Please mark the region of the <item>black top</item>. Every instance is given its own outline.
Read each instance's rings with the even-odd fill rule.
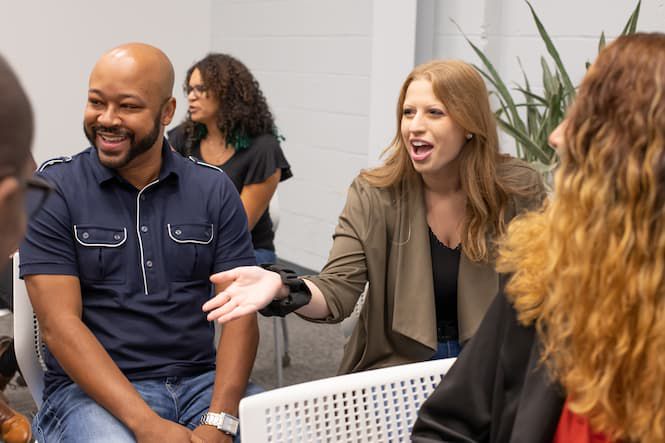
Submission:
[[[551,442],[556,431],[566,395],[559,384],[553,381],[548,373],[546,364],[541,361],[541,345],[534,327],[525,327],[518,322],[516,312],[503,294],[503,277],[500,289],[475,335],[467,344],[455,363],[436,389],[420,408],[411,439],[415,443],[456,442],[518,443]]]
[[[211,296],[210,274],[256,263],[243,206],[231,181],[218,169],[191,161],[171,151],[164,138],[159,178],[140,191],[100,162],[95,148],[90,148],[74,156],[48,161],[38,170],[38,175],[52,183],[56,189],[29,223],[25,239],[20,248],[20,275],[56,274],[76,276],[80,282],[83,321],[120,369],[131,380],[175,376],[197,375],[215,368],[214,329],[201,312],[201,307]],[[46,352],[45,397],[70,379],[53,356]],[[59,293],[51,293],[52,303],[58,303]]]
[[[253,139],[249,147],[245,149],[236,151],[232,157],[223,164],[215,165],[224,171],[229,177],[240,194],[244,186],[263,182],[273,175],[277,169],[281,169],[281,182],[293,176],[289,164],[284,155],[277,137],[271,134],[264,134]],[[254,249],[266,249],[274,251],[274,234],[268,208],[266,209],[251,232]],[[185,134],[183,124],[168,132],[169,143],[181,154],[194,157],[203,160],[200,151],[200,142],[191,143],[191,146],[187,146],[189,142]]]
[[[430,228],[429,230],[430,246],[434,287],[437,325],[437,339],[439,342],[449,340],[458,340],[457,304],[457,289],[460,254],[460,245],[452,249],[440,242]]]

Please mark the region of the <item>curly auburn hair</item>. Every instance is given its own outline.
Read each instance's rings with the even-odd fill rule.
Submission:
[[[511,224],[499,251],[498,270],[515,273],[506,288],[523,325],[534,324],[543,345],[542,357],[553,376],[565,389],[573,412],[586,416],[595,430],[605,432],[613,439],[648,443],[665,441],[665,264],[665,34],[653,33],[620,37],[602,50],[581,84],[578,96],[568,115],[563,146],[560,150],[561,164],[556,174],[554,196],[542,212],[529,214]]]
[[[533,180],[528,180],[523,177],[537,175],[527,164],[500,153],[495,119],[490,107],[485,83],[473,66],[458,60],[436,60],[415,67],[405,80],[401,88],[396,109],[397,128],[391,144],[384,150],[385,160],[381,166],[361,172],[361,176],[373,186],[383,188],[392,187],[405,182],[407,190],[412,180],[422,180],[413,165],[401,133],[401,122],[403,115],[403,106],[408,88],[413,81],[423,79],[430,81],[435,95],[445,106],[452,119],[474,137],[465,143],[459,155],[461,186],[467,197],[466,213],[462,230],[462,249],[465,255],[474,262],[493,261],[495,253],[493,240],[504,233],[506,213],[511,205],[511,196],[521,196],[533,198],[545,192],[543,186],[533,186]]]
[[[237,59],[227,54],[211,53],[196,63],[188,69],[183,86],[183,90],[187,95],[189,87],[189,81],[194,70],[199,70],[208,95],[216,98],[219,105],[217,112],[217,124],[227,143],[231,145],[237,150],[248,147],[251,139],[264,134],[273,134],[277,135],[273,116],[257,81],[247,67]],[[186,150],[191,150],[192,146],[207,135],[205,125],[192,121],[188,112],[183,125],[186,136]]]

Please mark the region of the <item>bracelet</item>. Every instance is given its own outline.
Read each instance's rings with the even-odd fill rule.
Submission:
[[[289,290],[288,295],[282,299],[276,299],[259,311],[263,315],[268,317],[273,316],[278,316],[282,317],[308,304],[311,299],[311,291],[302,279],[298,277],[294,271],[275,264],[263,264],[262,268],[279,274],[282,282]]]

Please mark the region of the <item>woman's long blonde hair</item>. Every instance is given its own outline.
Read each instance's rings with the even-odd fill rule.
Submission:
[[[405,184],[407,189],[414,180],[421,180],[411,161],[400,130],[404,101],[408,87],[414,80],[425,79],[431,82],[434,94],[445,105],[450,117],[468,133],[473,134],[473,138],[466,143],[460,153],[460,170],[461,186],[467,197],[466,214],[462,231],[462,248],[466,256],[474,261],[486,261],[493,258],[492,246],[487,242],[505,231],[505,215],[512,195],[527,195],[535,190],[524,186],[523,177],[507,176],[497,170],[498,165],[508,159],[499,152],[496,123],[488,101],[488,93],[482,78],[470,64],[456,60],[437,60],[417,66],[408,76],[401,87],[396,112],[397,130],[392,142],[384,152],[386,159],[380,167],[365,171],[361,174],[372,186],[384,188]],[[527,169],[519,168],[509,172],[524,174]]]
[[[522,324],[535,324],[543,346],[543,359],[567,393],[571,410],[588,417],[593,428],[614,438],[648,443],[665,441],[665,34],[637,34],[619,38],[602,51],[582,82],[577,99],[568,115],[560,167],[556,174],[554,195],[542,212],[529,214],[510,225],[507,237],[500,247],[498,270],[514,274],[507,287]]]

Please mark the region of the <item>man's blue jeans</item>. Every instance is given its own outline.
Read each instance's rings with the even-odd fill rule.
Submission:
[[[41,443],[61,442],[102,443],[127,443],[135,441],[132,432],[111,414],[89,397],[75,384],[71,383],[60,387],[49,396],[34,418],[32,424],[34,437]],[[178,423],[191,429],[198,426],[200,417],[206,412],[209,406],[214,382],[215,372],[211,371],[200,375],[188,377],[172,377],[135,381],[133,385],[149,406],[161,417]],[[255,394],[254,388],[250,384],[245,395]]]

